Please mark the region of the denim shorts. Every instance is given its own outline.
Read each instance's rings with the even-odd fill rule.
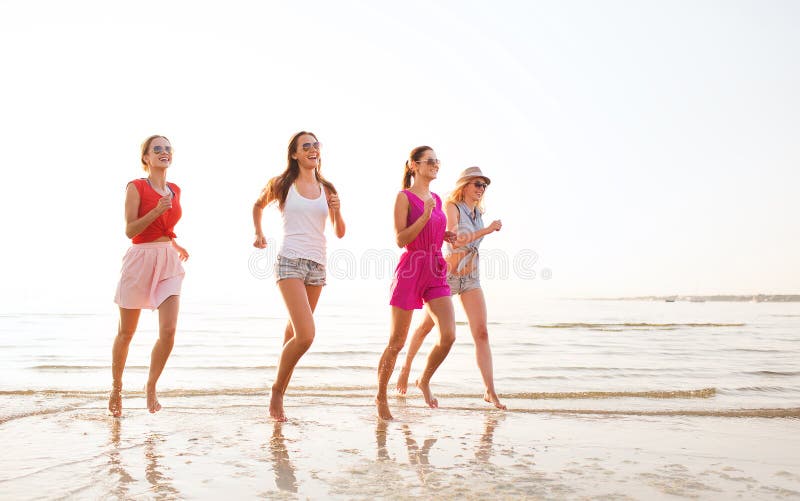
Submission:
[[[448,284],[451,290],[451,295],[456,295],[475,289],[481,288],[479,275],[475,274],[470,274],[461,276],[448,274],[447,279]]]
[[[315,286],[322,286],[326,285],[326,269],[324,265],[308,259],[302,258],[289,258],[279,255],[275,265],[275,274],[276,282],[290,278],[294,278],[303,280],[304,285]]]

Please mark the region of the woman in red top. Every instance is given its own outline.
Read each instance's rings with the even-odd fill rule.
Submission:
[[[175,240],[174,226],[181,217],[180,190],[176,184],[166,182],[166,172],[172,161],[172,148],[168,139],[162,136],[154,135],[146,139],[141,148],[141,161],[148,177],[132,181],[127,185],[125,204],[126,234],[133,242],[123,259],[122,271],[114,301],[119,305],[120,321],[112,352],[112,370],[113,384],[107,409],[117,418],[122,414],[121,393],[123,373],[130,343],[136,330],[142,308],[159,309],[159,336],[152,351],[148,381],[146,385],[147,407],[152,414],[161,409],[156,393],[156,383],[162,372],[173,346],[179,308],[179,296],[184,273],[181,261],[186,261],[190,255]]]

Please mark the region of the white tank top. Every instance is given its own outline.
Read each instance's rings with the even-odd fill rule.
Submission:
[[[293,184],[288,191],[285,203],[281,213],[282,217],[284,238],[278,255],[288,258],[301,258],[308,259],[323,265],[326,263],[326,241],[324,233],[325,221],[329,213],[325,191],[320,183],[320,196],[315,199],[308,199],[300,195]]]

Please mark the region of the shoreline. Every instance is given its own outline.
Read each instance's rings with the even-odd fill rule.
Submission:
[[[50,414],[34,415],[0,424],[0,434],[11,453],[0,459],[0,485],[7,496],[17,499],[64,496],[103,497],[159,496],[197,498],[225,496],[252,497],[414,498],[475,498],[496,497],[564,499],[591,496],[637,499],[669,496],[770,498],[800,496],[800,461],[794,452],[800,448],[796,419],[783,418],[646,415],[581,415],[578,411],[534,413],[452,408],[433,410],[417,405],[404,405],[400,398],[392,407],[398,420],[385,423],[357,405],[318,405],[299,397],[287,404],[288,423],[276,423],[267,417],[266,400],[253,396],[249,405],[228,406],[220,398],[203,397],[203,407],[167,406],[154,416],[130,405],[123,418],[114,419],[94,404]]]

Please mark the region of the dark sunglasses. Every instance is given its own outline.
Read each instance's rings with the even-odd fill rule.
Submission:
[[[321,143],[319,142],[312,142],[314,143],[306,142],[308,143],[303,143],[301,146],[304,152],[308,152],[312,147],[319,152],[321,148]]]
[[[156,154],[160,154],[164,152],[171,154],[172,152],[172,147],[170,146],[164,146],[156,145],[158,146],[153,146],[152,151]]]
[[[439,159],[425,159],[427,160],[417,161],[414,162],[418,163],[424,163],[428,165],[430,167],[437,166],[441,163]]]
[[[472,183],[475,188],[480,189],[485,189],[488,185],[489,184],[478,181],[476,181]]]

